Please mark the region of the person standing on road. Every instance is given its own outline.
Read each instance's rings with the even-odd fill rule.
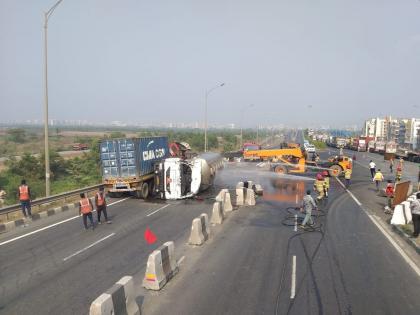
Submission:
[[[416,238],[419,235],[420,231],[420,192],[419,191],[416,195],[416,198],[418,198],[410,203],[410,207],[412,214],[413,228],[413,234],[412,236]]]
[[[387,206],[385,211],[386,213],[390,213],[391,212],[394,195],[394,186],[391,180],[388,180],[387,183],[386,190],[385,188],[385,193],[387,197]]]
[[[316,179],[314,185],[314,190],[316,190],[318,192],[317,201],[321,201],[324,197],[324,190],[325,182],[323,177],[321,173],[318,173],[316,177]]]
[[[104,191],[104,187],[100,187],[98,193],[96,193],[95,198],[95,203],[97,211],[97,218],[98,224],[101,224],[101,216],[102,212],[104,215],[105,221],[108,225],[109,224],[112,222],[108,220],[107,212],[107,208],[105,196]]]
[[[379,191],[379,188],[380,184],[384,179],[383,173],[382,175],[380,168],[379,170],[378,168],[378,170],[375,174],[374,179],[376,186],[376,190]]]
[[[81,193],[80,196],[81,200],[79,202],[79,215],[83,215],[83,223],[86,231],[88,228],[87,223],[87,219],[88,217],[91,224],[92,230],[94,230],[94,224],[92,215],[93,207],[92,203],[90,199],[86,197],[85,193]]]
[[[403,169],[403,165],[404,161],[402,157],[399,159],[399,165],[397,165],[401,168],[401,172]]]
[[[376,164],[371,160],[370,159],[369,166],[370,171],[371,175],[372,180],[373,179],[376,171]]]
[[[328,197],[329,190],[330,186],[330,181],[329,172],[325,170],[322,174],[324,178],[324,194],[327,199]]]
[[[393,173],[394,160],[392,157],[389,162],[390,173]]]
[[[348,188],[349,188],[350,184],[350,182],[352,174],[352,170],[349,165],[348,167],[347,165],[345,172],[345,187]]]
[[[21,184],[18,189],[18,197],[21,204],[22,210],[22,212],[25,218],[32,217],[31,212],[31,194],[29,186],[26,184],[26,180],[24,178],[21,182]]]
[[[396,182],[400,182],[402,177],[402,168],[399,166],[398,165],[396,172]]]
[[[307,222],[308,223],[309,221],[309,225],[313,227],[314,223],[312,219],[312,210],[316,210],[317,206],[314,200],[311,195],[311,191],[307,189],[307,194],[303,199],[301,210],[301,212],[305,212],[306,214],[304,219],[301,225],[300,226],[301,228],[305,228]]]

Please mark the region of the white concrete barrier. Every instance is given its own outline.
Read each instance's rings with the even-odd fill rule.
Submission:
[[[406,224],[406,221],[404,212],[404,208],[402,204],[399,204],[395,206],[393,215],[391,219],[391,224],[396,225],[402,225]]]
[[[263,189],[261,185],[259,184],[255,184],[253,187],[253,189],[256,195],[261,195],[259,196],[263,195]]]
[[[243,206],[244,204],[244,189],[242,188],[237,188],[236,191],[236,206]]]
[[[121,314],[130,315],[140,315],[140,310],[135,300],[134,292],[133,277],[129,276],[126,276],[122,278],[108,290],[93,301],[90,307],[89,315],[117,315]]]
[[[233,206],[232,206],[230,193],[228,189],[225,189],[224,199],[222,204],[223,210],[224,213],[233,211]]]
[[[192,222],[191,234],[189,240],[189,244],[192,245],[202,245],[209,238],[210,230],[207,214],[201,214],[199,218],[195,218]]]
[[[247,189],[245,203],[245,205],[250,206],[254,206],[256,204],[254,191],[251,189]]]
[[[238,182],[238,185],[237,183],[236,188],[243,188],[244,186],[244,182]]]
[[[174,254],[174,242],[170,241],[165,243],[160,247],[149,255],[144,279],[143,280],[143,285],[146,289],[155,290],[159,290],[172,278],[173,278],[178,271],[178,266]]]
[[[407,201],[400,203],[403,205],[404,209],[404,215],[406,220],[406,224],[408,224],[412,222],[412,216],[410,206],[410,202],[408,201]]]
[[[253,181],[245,181],[244,183],[244,187],[248,189],[252,189],[253,187]]]
[[[225,197],[226,189],[222,189],[216,197],[215,200],[219,202],[223,202]]]
[[[215,202],[213,205],[211,221],[212,224],[222,224],[224,219],[224,217],[222,209],[221,202]]]

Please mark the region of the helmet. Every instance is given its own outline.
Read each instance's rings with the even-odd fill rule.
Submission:
[[[328,176],[329,175],[328,171],[324,170],[322,173],[323,176]]]
[[[324,179],[321,173],[318,173],[316,177],[317,180],[323,180]]]

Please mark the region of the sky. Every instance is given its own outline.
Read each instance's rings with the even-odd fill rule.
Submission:
[[[327,125],[337,127],[362,123],[369,117],[391,115],[399,117],[420,117],[420,0],[243,0],[64,0],[55,10],[48,23],[49,119],[86,120],[94,122],[126,121],[144,123],[183,122],[203,122],[206,91],[222,83],[226,84],[208,95],[208,124],[233,124],[248,126],[282,124],[293,126]],[[42,120],[44,103],[43,14],[56,0],[0,0],[0,122],[15,120]]]

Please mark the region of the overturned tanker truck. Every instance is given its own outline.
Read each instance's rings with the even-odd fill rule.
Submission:
[[[164,159],[155,164],[155,180],[154,182],[155,192],[161,199],[181,199],[190,198],[207,189],[212,186],[217,170],[223,166],[223,159],[221,155],[217,153],[207,152],[194,157],[188,158],[172,157]]]

